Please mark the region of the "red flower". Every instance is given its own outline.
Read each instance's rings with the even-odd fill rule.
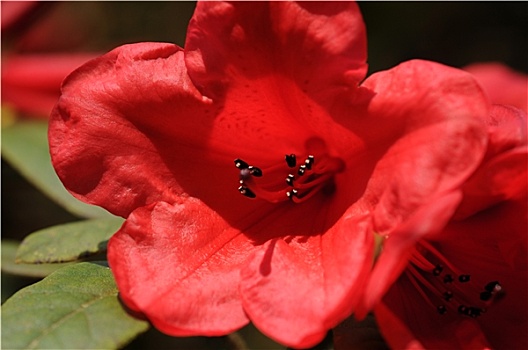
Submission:
[[[110,239],[108,257],[124,302],[132,309],[144,313],[158,329],[172,335],[220,335],[234,331],[251,321],[265,333],[288,346],[307,347],[318,343],[330,329],[352,312],[372,264],[375,232],[381,232],[401,223],[432,198],[457,189],[482,159],[486,142],[485,128],[479,117],[488,114],[489,104],[469,74],[434,63],[414,60],[373,76],[358,87],[365,74],[365,31],[359,11],[354,3],[232,2],[199,2],[189,28],[185,51],[172,44],[146,43],[122,46],[76,70],[65,82],[58,105],[52,115],[49,137],[53,164],[66,187],[79,198],[127,218],[124,226]]]
[[[465,67],[464,69],[472,74],[481,85],[492,101],[497,104],[511,105],[528,112],[528,75],[515,71],[501,63],[489,62],[491,63],[475,63]]]
[[[48,118],[60,94],[60,86],[65,77],[75,69],[89,60],[96,57],[96,53],[65,53],[63,54],[44,54],[22,55],[13,55],[5,60],[2,65],[2,75],[1,79],[2,89],[2,104],[10,106],[21,112],[36,116]]]
[[[528,220],[527,215],[527,164],[526,113],[514,108],[495,105],[487,121],[490,136],[487,154],[480,166],[461,188],[463,198],[452,219],[444,229],[441,224],[428,225],[429,218],[439,217],[434,211],[443,205],[431,204],[431,211],[423,211],[389,234],[365,292],[365,302],[359,316],[373,307],[380,329],[393,348],[476,349],[492,348],[501,349],[524,349],[528,348],[527,327],[527,249]],[[339,329],[337,336],[343,346],[347,341],[346,329]],[[444,216],[449,217],[453,212],[452,207]]]
[[[85,62],[100,55],[100,53],[74,53],[69,42],[57,39],[57,35],[67,32],[69,37],[77,37],[81,29],[71,25],[69,19],[58,17],[48,16],[48,10],[52,10],[54,4],[50,2],[34,1],[5,1],[1,3],[2,13],[2,38],[11,45],[3,52],[1,77],[2,104],[23,113],[38,117],[48,118],[60,94],[60,86],[66,76]],[[50,50],[60,49],[62,53],[50,53]]]

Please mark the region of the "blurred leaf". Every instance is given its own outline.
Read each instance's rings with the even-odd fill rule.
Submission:
[[[1,251],[2,251],[1,258],[1,267],[2,271],[13,275],[38,278],[42,278],[47,276],[58,269],[67,266],[72,265],[72,263],[50,264],[21,264],[15,263],[15,258],[17,250],[19,246],[19,242],[8,240],[2,240]]]
[[[16,114],[14,110],[8,106],[2,104],[1,109],[1,127],[4,128],[9,126],[15,123],[16,119],[17,119]]]
[[[122,218],[113,218],[111,219],[94,219],[59,225],[43,229],[33,233],[26,237],[19,246],[16,257],[16,263],[45,263],[74,261],[106,251],[108,239],[119,229],[123,222]]]
[[[134,318],[125,311],[118,298],[118,292],[110,268],[92,263],[81,263],[58,270],[43,280],[18,292],[5,302],[2,308],[2,349],[118,349],[149,328],[148,322]]]
[[[73,214],[81,217],[90,218],[107,217],[111,215],[103,209],[98,207],[86,204],[73,197],[63,186],[55,172],[51,164],[47,139],[47,121],[19,121],[9,126],[2,128],[2,148],[1,146],[2,157],[7,161],[24,176],[27,180],[57,203]]]

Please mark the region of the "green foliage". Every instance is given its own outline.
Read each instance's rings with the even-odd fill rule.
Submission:
[[[41,281],[21,290],[5,302],[2,308],[2,349],[118,349],[149,328],[149,324],[145,321],[134,318],[125,311],[118,298],[118,292],[110,268],[98,264],[84,262],[60,269]]]
[[[121,218],[113,218],[109,219],[94,219],[65,224],[51,227],[40,230],[31,234],[24,239],[19,248],[16,257],[16,263],[45,263],[74,261],[100,253],[105,252],[108,239],[118,230],[123,221]]]
[[[81,202],[73,197],[64,187],[57,176],[51,164],[47,139],[47,121],[36,121],[18,121],[6,127],[2,128],[2,148],[1,146],[2,157],[23,175],[28,181],[69,212],[80,217],[91,218],[108,217],[110,214],[101,208],[89,205]]]
[[[15,263],[15,257],[19,246],[18,242],[10,240],[2,240],[1,247],[1,266],[2,272],[5,272],[11,275],[23,276],[33,278],[43,278],[60,268],[73,264],[71,263],[49,264],[25,264]],[[2,288],[4,282],[2,279]]]

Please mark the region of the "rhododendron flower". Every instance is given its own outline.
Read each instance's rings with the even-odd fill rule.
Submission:
[[[526,296],[528,292],[527,267],[528,236],[527,191],[528,148],[526,134],[526,114],[519,109],[497,105],[493,108],[487,121],[490,135],[487,153],[481,165],[461,188],[462,200],[445,229],[423,224],[436,213],[424,211],[390,233],[366,290],[363,307],[358,316],[373,307],[378,324],[388,343],[394,348],[497,349],[526,349],[528,345],[527,329],[528,307]],[[337,349],[346,348],[347,338],[346,329],[339,328]]]
[[[51,112],[60,94],[60,86],[65,77],[74,70],[91,59],[98,56],[94,53],[66,53],[62,54],[55,54],[13,55],[5,59],[2,64],[1,85],[2,83],[2,103],[11,107],[21,112],[40,117],[47,118]]]
[[[160,331],[177,336],[227,334],[252,321],[262,332],[290,347],[309,347],[319,342],[330,328],[352,313],[373,262],[374,232],[382,232],[406,220],[436,197],[443,203],[453,201],[451,194],[472,173],[483,157],[486,143],[485,127],[480,117],[488,114],[489,104],[470,74],[427,61],[411,61],[372,76],[359,85],[366,73],[366,40],[363,22],[356,4],[343,2],[298,3],[292,2],[204,2],[198,4],[189,28],[184,50],[172,44],[144,43],[122,46],[82,66],[67,78],[50,123],[49,138],[53,165],[67,188],[77,197],[127,219],[108,244],[108,259],[125,305],[147,317]]]
[[[2,9],[2,39],[8,42],[12,45],[3,49],[1,76],[2,104],[8,106],[16,111],[38,117],[47,118],[60,95],[60,86],[65,77],[75,69],[87,61],[100,55],[100,53],[73,53],[67,43],[57,39],[57,33],[68,32],[71,38],[73,33],[78,34],[79,28],[71,27],[70,22],[63,26],[56,21],[34,21],[49,19],[40,17],[48,13],[44,10],[53,8],[53,3],[38,1],[5,1],[1,3]],[[62,49],[60,53],[49,53],[50,49],[58,49]],[[31,39],[36,33],[39,38]]]
[[[515,71],[507,66],[497,62],[490,62],[488,63],[475,63],[463,68],[472,74],[483,88],[493,102],[497,104],[511,105],[528,112],[528,75]]]

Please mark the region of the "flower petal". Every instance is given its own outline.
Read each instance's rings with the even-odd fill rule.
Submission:
[[[498,105],[494,105],[489,115],[486,119],[488,126],[489,139],[487,157],[490,157],[515,147],[527,144],[528,131],[527,116],[526,112],[509,106]]]
[[[266,2],[250,3],[203,2],[198,4],[192,21],[189,26],[186,44],[186,60],[191,78],[204,94],[211,97],[222,96],[230,85],[250,83],[260,77],[270,75],[282,75],[292,80],[318,102],[328,105],[329,101],[323,101],[348,86],[353,88],[362,80],[366,73],[366,37],[364,25],[357,5],[351,2],[341,3]]]
[[[525,197],[528,190],[528,185],[526,180],[528,177],[528,146],[514,148],[493,158],[481,166],[463,187],[464,198],[455,215],[455,219],[461,220],[504,200],[517,199],[521,197]]]
[[[370,222],[367,216],[361,217],[346,213],[344,217],[323,235],[290,237],[271,241],[256,251],[242,271],[241,291],[244,308],[252,321],[262,332],[279,342],[295,348],[304,348],[313,346],[322,340],[329,329],[336,325],[350,314],[354,307],[372,262],[373,240],[369,230]]]
[[[199,188],[204,183],[199,180],[208,173],[203,171],[204,146],[210,127],[211,118],[207,113],[208,102],[194,89],[186,74],[182,51],[175,44],[143,43],[122,46],[101,57],[91,61],[74,72],[67,78],[62,89],[62,95],[52,114],[49,130],[49,141],[53,164],[59,176],[67,188],[80,199],[104,207],[116,215],[126,216],[132,209],[161,200],[172,202],[184,191],[180,184],[185,181],[193,188]]]
[[[515,71],[502,63],[494,62],[488,62],[486,63],[475,63],[463,68],[474,76],[481,85],[488,95],[492,102],[498,104],[511,105],[528,112],[528,92],[527,88],[528,82],[528,75]]]
[[[198,200],[189,198],[179,204],[173,205],[161,202],[135,210],[122,227],[110,240],[108,248],[108,258],[123,300],[131,309],[143,313],[161,331],[171,335],[181,336],[202,335],[213,336],[227,334],[245,325],[248,320],[243,310],[238,290],[240,275],[240,269],[253,249],[249,241]]]
[[[486,157],[482,164],[463,186],[464,198],[454,218],[460,220],[501,201],[518,198],[526,196],[527,188],[528,157],[526,113],[516,108],[499,105],[494,105],[487,121],[488,125],[489,141]]]
[[[48,118],[59,97],[61,84],[68,74],[86,62],[96,57],[97,53],[80,53],[76,54],[67,54],[13,55],[6,58],[2,63],[2,103],[10,104],[18,110],[27,113]]]
[[[399,125],[400,136],[381,158],[369,182],[365,200],[371,203],[377,203],[374,213],[375,228],[378,233],[385,234],[402,222],[419,207],[441,193],[457,188],[476,168],[483,157],[486,149],[486,127],[483,121],[489,112],[489,103],[472,77],[463,71],[431,62],[415,60],[403,63],[391,70],[373,75],[362,85],[376,92],[368,107],[369,113],[381,123],[389,125]]]
[[[430,198],[430,202],[421,207],[405,222],[393,230],[383,245],[383,250],[375,265],[363,294],[362,301],[356,314],[359,319],[363,318],[381,299],[385,293],[398,278],[402,271],[406,268],[409,259],[414,250],[415,244],[421,239],[426,236],[433,236],[442,231],[454,213],[462,198],[460,191],[452,191],[436,197]]]

